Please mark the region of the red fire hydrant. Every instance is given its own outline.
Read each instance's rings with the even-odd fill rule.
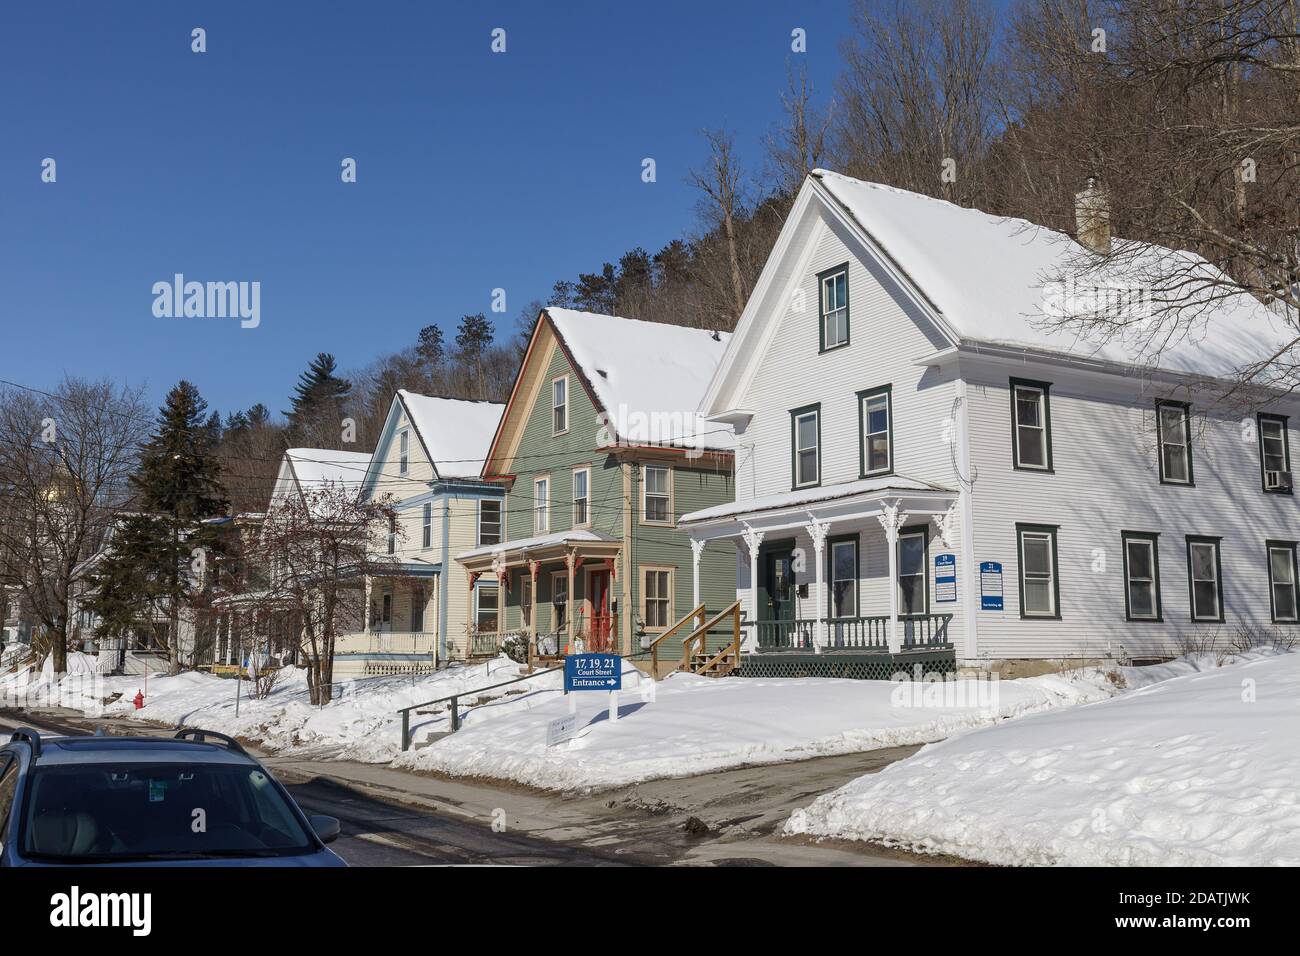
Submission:
[[[142,709],[144,705],[144,698],[142,692],[138,691],[133,701],[135,709]]]

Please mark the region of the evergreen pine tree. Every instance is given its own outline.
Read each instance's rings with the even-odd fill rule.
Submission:
[[[139,621],[140,609],[152,605],[164,607],[170,618],[169,639],[172,672],[179,670],[178,624],[181,606],[191,602],[204,583],[199,572],[210,565],[222,548],[218,530],[205,520],[225,515],[227,507],[204,401],[193,384],[183,380],[169,392],[160,411],[155,432],[143,448],[136,473],[131,477],[141,514],[126,519],[95,579],[109,585],[100,589],[91,605],[101,616],[100,634],[122,634]]]
[[[288,419],[291,434],[302,435],[318,422],[328,419],[331,428],[336,429],[342,414],[343,403],[350,396],[351,384],[337,375],[334,355],[322,352],[311,362],[307,370],[301,374],[292,399],[292,408],[284,413]]]

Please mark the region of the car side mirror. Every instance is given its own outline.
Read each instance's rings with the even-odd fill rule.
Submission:
[[[324,815],[312,815],[308,820],[315,833],[322,842],[328,844],[336,840],[341,833],[340,822],[336,817]]]

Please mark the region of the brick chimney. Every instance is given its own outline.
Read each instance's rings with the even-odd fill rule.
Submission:
[[[1110,203],[1108,192],[1095,176],[1089,176],[1083,190],[1075,194],[1076,232],[1077,241],[1093,252],[1103,255],[1109,254],[1111,246]]]

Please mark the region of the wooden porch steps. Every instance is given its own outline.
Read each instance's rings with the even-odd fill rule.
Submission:
[[[661,634],[649,645],[650,659],[646,668],[640,660],[634,663],[657,680],[669,673],[679,670],[711,677],[721,677],[731,673],[740,664],[741,622],[740,602],[736,601],[718,614],[708,618],[705,606],[699,605]],[[660,647],[670,635],[674,635],[686,629],[689,623],[690,630],[681,640],[682,649],[680,660],[666,656],[661,660]],[[730,640],[719,652],[708,651],[708,635],[718,631],[729,632]],[[730,627],[721,626],[726,622]]]

